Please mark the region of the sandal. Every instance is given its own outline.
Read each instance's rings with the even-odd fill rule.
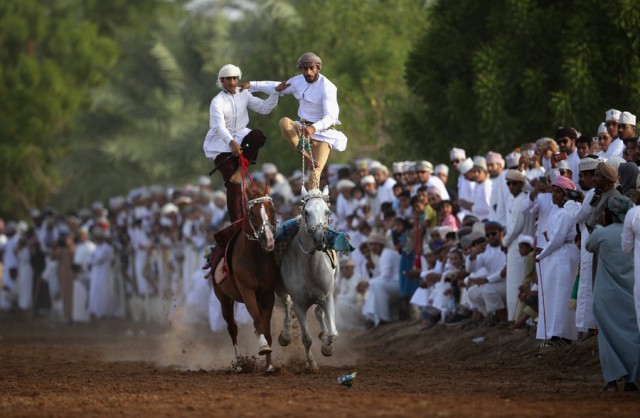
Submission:
[[[639,391],[637,385],[631,382],[626,382],[624,385],[623,391],[626,392],[634,392]]]
[[[617,384],[615,381],[611,381],[613,382],[608,382],[602,389],[603,392],[616,392],[618,391]]]

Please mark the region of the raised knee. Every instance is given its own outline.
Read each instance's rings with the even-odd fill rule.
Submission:
[[[280,119],[279,124],[280,128],[285,129],[291,128],[290,127],[293,122],[290,118],[286,117],[284,117]]]

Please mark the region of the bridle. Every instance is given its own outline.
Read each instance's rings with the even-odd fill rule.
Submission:
[[[313,199],[321,199],[329,206],[328,197],[318,194],[316,195],[308,195],[303,199],[301,209],[301,216],[307,233],[313,236],[317,232],[322,231],[322,251],[326,250],[327,246],[326,237],[326,233],[329,226],[330,220],[330,216],[326,217],[325,221],[316,224],[311,226],[307,221],[305,209],[307,204]],[[302,247],[300,242],[298,238],[298,244],[303,252],[310,254],[317,250],[314,249],[309,252]]]
[[[247,203],[248,210],[247,211],[247,220],[252,230],[251,232],[244,231],[246,239],[254,241],[259,241],[263,247],[262,243],[266,238],[266,227],[275,235],[276,228],[270,221],[269,223],[264,203],[272,201],[271,197],[267,195],[264,196],[249,200]],[[256,228],[252,221],[250,212],[253,206],[261,204],[260,213],[263,221],[259,228]]]

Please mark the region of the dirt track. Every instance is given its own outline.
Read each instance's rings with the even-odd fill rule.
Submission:
[[[602,393],[597,354],[592,356],[593,340],[553,351],[539,351],[533,338],[524,333],[512,334],[493,328],[466,330],[443,328],[421,332],[419,323],[392,324],[357,335],[342,335],[333,358],[322,358],[314,341],[320,371],[313,373],[304,371],[301,346],[274,347],[274,360],[279,371],[267,375],[258,370],[238,374],[230,372],[231,349],[226,333],[212,334],[203,327],[140,328],[137,324],[114,320],[85,325],[65,325],[42,319],[34,320],[1,318],[0,323],[0,416],[245,416],[268,417],[349,417],[389,416],[486,417],[507,416],[530,417],[638,417],[640,397],[637,393]],[[339,375],[358,370],[355,387],[347,388],[336,383]],[[245,328],[241,333],[245,353],[254,348],[251,331]],[[478,345],[471,342],[477,336],[484,336],[486,340]],[[245,370],[255,364],[248,360]]]

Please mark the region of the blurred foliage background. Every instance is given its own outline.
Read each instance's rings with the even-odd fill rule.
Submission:
[[[593,135],[606,110],[612,107],[638,113],[640,102],[640,11],[635,0],[317,0],[0,0],[0,194],[0,217],[20,217],[32,207],[52,205],[63,211],[88,205],[91,201],[125,193],[131,188],[149,184],[184,185],[212,169],[201,148],[208,126],[208,106],[216,92],[215,78],[220,66],[231,62],[241,67],[244,80],[284,80],[297,74],[294,62],[301,53],[312,50],[323,58],[323,73],[338,86],[342,128],[349,138],[348,150],[332,153],[329,161],[346,163],[365,156],[384,161],[428,159],[435,163],[447,161],[451,146],[466,148],[469,154],[494,150],[506,153],[522,143],[553,134],[556,127],[563,124]],[[283,116],[296,116],[297,102],[287,95],[269,116],[251,115],[250,126],[264,130],[270,139],[259,159],[275,163],[286,174],[301,166],[299,157],[280,137],[276,122]]]

